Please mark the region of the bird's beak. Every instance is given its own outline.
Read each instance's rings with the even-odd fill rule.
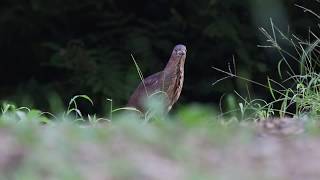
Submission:
[[[176,53],[181,56],[186,55],[186,51],[182,50],[180,50]]]

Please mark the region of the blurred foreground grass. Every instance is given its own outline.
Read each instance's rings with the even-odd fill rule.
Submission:
[[[218,119],[213,109],[196,105],[182,108],[173,115],[145,123],[132,113],[120,113],[114,116],[112,121],[89,121],[89,123],[82,123],[74,116],[65,114],[60,117],[47,118],[48,113],[5,105],[4,104],[0,118],[0,165],[1,179],[20,179],[25,180],[62,179],[71,180],[88,179],[92,180],[135,179],[192,179],[311,179],[317,179],[320,174],[318,162],[320,151],[320,142],[317,137],[320,131],[313,125],[307,127],[303,135],[276,136],[264,134],[260,127],[253,122],[229,121]]]

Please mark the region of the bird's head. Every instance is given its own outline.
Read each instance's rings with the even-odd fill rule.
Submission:
[[[187,50],[185,45],[178,44],[180,45],[176,45],[173,50],[172,55],[172,56],[177,57],[185,57],[186,55]]]

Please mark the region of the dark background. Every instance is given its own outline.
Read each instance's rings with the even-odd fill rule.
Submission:
[[[225,76],[211,68],[213,66],[227,70],[228,65],[235,57],[237,73],[247,78],[266,84],[267,75],[279,81],[276,71],[280,57],[275,51],[257,47],[258,44],[266,44],[266,39],[257,28],[262,27],[270,30],[270,17],[280,29],[289,34],[294,33],[302,39],[306,39],[309,27],[317,33],[317,19],[309,13],[304,13],[302,9],[295,6],[295,3],[319,12],[320,3],[312,0],[305,1],[283,0],[177,0],[143,0],[137,1],[125,0],[2,0],[0,7],[0,56],[1,60],[0,71],[1,78],[0,97],[2,101],[11,101],[20,106],[30,106],[49,111],[60,111],[75,94],[85,94],[91,97],[95,103],[93,109],[87,107],[88,111],[103,113],[108,103],[106,98],[112,98],[116,107],[125,105],[128,98],[139,82],[138,74],[130,55],[134,56],[145,76],[161,70],[165,65],[175,44],[181,43],[187,46],[188,51],[185,69],[185,82],[181,98],[178,105],[196,102],[218,104],[221,96],[227,97],[236,90],[243,96],[247,96],[247,88],[252,97],[268,99],[270,96],[268,90],[237,79],[228,79],[212,86],[215,81]]]

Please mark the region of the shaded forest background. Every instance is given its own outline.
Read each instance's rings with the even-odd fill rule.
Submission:
[[[210,67],[214,66],[225,70],[235,57],[237,73],[242,76],[266,84],[267,74],[274,79],[281,81],[275,72],[280,58],[275,51],[257,47],[258,44],[265,44],[266,39],[258,29],[260,26],[270,30],[270,17],[280,29],[289,34],[294,33],[302,39],[307,39],[309,28],[318,33],[316,17],[304,12],[295,3],[318,12],[320,4],[312,0],[305,1],[283,0],[227,0],[223,1],[213,0],[156,0],[150,1],[106,0],[2,0],[0,8],[0,45],[1,59],[0,72],[1,76],[0,99],[14,102],[21,106],[31,106],[45,110],[57,112],[76,94],[85,94],[91,97],[95,103],[93,111],[103,113],[108,104],[106,98],[112,98],[116,106],[124,106],[128,98],[139,82],[139,78],[130,54],[134,56],[145,76],[163,69],[175,44],[182,43],[186,45],[188,49],[187,59],[185,69],[185,83],[179,104],[195,102],[218,104],[221,96],[232,97],[234,90],[245,96],[250,92],[250,96],[269,98],[268,90],[237,79],[229,79],[212,86],[215,81],[225,76]]]

